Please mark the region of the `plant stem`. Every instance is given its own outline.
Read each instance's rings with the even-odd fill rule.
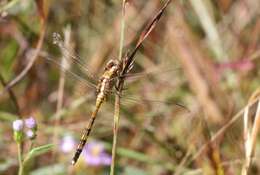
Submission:
[[[111,164],[110,175],[114,175],[115,159],[116,155],[117,139],[118,134],[118,130],[120,115],[119,116],[120,110],[120,96],[118,95],[116,95],[115,103],[114,116],[114,126],[113,130],[114,134],[113,138],[112,153],[112,160]]]
[[[116,93],[115,101],[114,116],[114,125],[113,130],[114,134],[113,137],[112,154],[112,160],[110,168],[110,175],[114,175],[115,164],[116,152],[117,142],[118,130],[120,115],[120,95],[123,84],[119,88],[118,93]],[[123,0],[122,5],[122,16],[120,34],[120,39],[119,54],[118,59],[121,60],[122,58],[123,47],[124,41],[125,20],[125,0]]]
[[[33,149],[35,140],[32,140],[30,145],[30,149],[28,150],[32,150]]]
[[[18,101],[15,95],[15,94],[12,89],[8,89],[8,91],[10,98],[13,102],[16,109],[18,115],[21,116],[21,112]],[[6,83],[3,76],[0,74],[0,81],[1,83],[5,88],[6,84]]]
[[[58,145],[59,130],[58,126],[60,125],[61,121],[61,116],[56,114],[58,114],[61,111],[63,104],[64,89],[66,78],[66,73],[63,71],[65,70],[60,69],[60,73],[58,90],[57,107],[56,105],[55,120],[54,127],[53,136],[52,140],[55,145]],[[64,39],[64,43],[65,47],[71,50],[71,30],[70,26],[67,26],[64,30],[64,34],[65,38]],[[65,55],[67,54],[63,53],[62,53],[63,55],[61,63],[63,68],[69,69],[69,64],[70,64],[68,60],[66,60]],[[57,152],[57,148],[55,149],[53,149],[52,156],[53,161],[55,161],[55,159]]]
[[[18,175],[23,175],[23,162],[22,158],[23,160],[22,155],[22,144],[21,143],[17,143],[18,149],[18,157],[19,167],[19,171]]]
[[[120,28],[120,40],[119,53],[119,57],[117,58],[121,59],[122,57],[123,48],[124,42],[124,38],[125,24],[125,17],[124,19],[125,13],[125,8],[124,10],[125,6],[125,0],[123,0],[122,13],[121,30]]]

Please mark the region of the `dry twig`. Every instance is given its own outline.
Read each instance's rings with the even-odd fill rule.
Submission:
[[[0,96],[7,91],[17,84],[17,83],[23,79],[32,67],[36,60],[37,60],[38,56],[39,55],[43,44],[46,28],[47,11],[43,8],[45,8],[44,3],[42,0],[38,0],[40,1],[37,1],[37,5],[40,18],[40,32],[39,37],[35,51],[34,51],[32,56],[30,59],[28,64],[27,65],[19,75],[18,75],[6,85],[4,89],[0,94]]]

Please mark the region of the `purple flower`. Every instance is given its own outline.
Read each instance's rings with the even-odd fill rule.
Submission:
[[[32,117],[25,119],[25,123],[26,127],[28,127],[30,129],[36,129],[37,127],[36,120]]]
[[[33,139],[31,140],[35,139],[36,135],[34,131],[30,130],[28,130],[26,131],[26,135],[29,139]]]
[[[85,161],[88,165],[93,166],[110,165],[111,163],[111,156],[105,152],[104,146],[101,142],[93,141],[89,143],[88,143],[83,151],[83,157]]]
[[[23,129],[23,121],[21,120],[15,120],[13,123],[13,130],[19,132]]]
[[[60,145],[60,147],[62,151],[62,152],[67,153],[71,152],[73,149],[74,151],[74,149],[76,145],[75,141],[73,137],[69,135],[68,135],[64,137],[63,137],[62,141]]]

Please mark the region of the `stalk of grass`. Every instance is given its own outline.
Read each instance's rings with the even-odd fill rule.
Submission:
[[[186,165],[191,163],[191,162],[195,160],[203,153],[210,143],[211,143],[217,140],[219,137],[223,135],[226,130],[236,122],[239,118],[243,116],[245,110],[248,106],[252,106],[254,104],[258,101],[259,101],[259,98],[251,101],[242,109],[237,113],[223,126],[212,136],[210,141],[201,146],[199,150],[194,154],[190,160],[185,163]]]
[[[248,106],[245,108],[244,115],[244,134],[245,140],[244,144],[245,150],[245,160],[243,163],[241,174],[243,175],[247,175],[252,161],[252,159],[256,145],[256,140],[257,136],[260,126],[260,102],[258,99],[256,111],[253,121],[253,124],[248,123],[251,121],[249,111],[252,106]]]
[[[117,142],[118,130],[120,115],[120,96],[118,95],[116,95],[115,103],[114,114],[114,125],[113,130],[114,134],[113,137],[112,154],[112,160],[110,170],[110,175],[114,175],[115,163],[116,154]]]
[[[120,97],[121,87],[119,87],[119,93],[116,93],[115,101],[114,116],[114,122],[113,133],[114,133],[113,137],[112,154],[112,160],[110,168],[110,175],[114,175],[115,165],[116,152],[117,144],[118,129],[119,125],[120,115]],[[122,57],[123,48],[124,40],[125,20],[125,5],[126,1],[124,0],[123,0],[122,5],[122,16],[120,34],[120,38],[119,55],[118,57],[121,61]]]
[[[55,120],[53,135],[53,141],[54,145],[57,145],[58,143],[58,136],[59,130],[58,132],[58,127],[60,124],[61,120],[61,116],[56,114],[58,114],[61,111],[63,102],[64,90],[66,75],[65,70],[64,72],[61,68],[60,71],[59,85],[58,89],[57,102],[56,111],[54,116],[56,117]],[[72,48],[70,47],[71,43],[71,30],[70,26],[67,26],[64,30],[64,44],[66,48]],[[67,70],[69,69],[70,65],[69,61],[65,58],[65,53],[61,53],[63,54],[61,62],[61,66],[65,68]],[[56,156],[55,157],[56,152],[56,149],[53,149],[53,160]]]
[[[125,27],[125,1],[127,0],[123,0],[122,9],[122,18],[121,22],[120,35],[120,41],[119,50],[119,54],[118,58],[121,59],[122,59],[122,55],[124,43],[124,39]]]
[[[18,175],[22,175],[23,173],[23,168],[24,170],[23,166],[24,167],[22,155],[22,144],[20,143],[17,144],[18,148],[18,156],[19,168]]]
[[[17,116],[21,116],[21,112],[18,101],[15,94],[12,89],[8,89],[9,96],[12,101],[13,102],[16,109],[17,114],[19,115]],[[1,73],[0,76],[0,81],[1,83],[5,88],[6,84],[6,83],[3,76],[2,75]]]
[[[206,33],[209,40],[209,44],[214,53],[215,53],[216,57],[219,61],[224,60],[228,57],[227,56],[223,49],[222,44],[221,38],[218,32],[216,24],[213,18],[210,14],[209,9],[207,9],[207,6],[203,0],[190,0],[190,2],[191,4],[198,16],[201,24]]]

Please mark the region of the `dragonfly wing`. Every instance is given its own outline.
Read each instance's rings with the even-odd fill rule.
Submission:
[[[125,80],[138,80],[142,78],[146,78],[148,76],[157,76],[164,75],[164,74],[173,72],[180,71],[183,69],[179,67],[173,68],[164,68],[166,67],[160,68],[158,67],[150,70],[147,70],[142,72],[130,73],[128,73],[124,75],[120,75],[115,77],[111,79],[111,81],[116,79],[120,77],[123,78],[125,78]]]
[[[89,69],[88,69],[84,63],[83,59],[78,55],[66,46],[62,38],[59,33],[54,32],[53,35],[53,43],[59,47],[60,51],[61,51],[64,58],[69,62],[71,62],[76,65],[89,77],[93,80],[96,80],[97,78],[97,77],[90,73]]]
[[[46,59],[51,65],[54,65],[59,69],[67,73],[67,75],[68,75],[79,82],[83,85],[89,87],[93,89],[96,89],[96,84],[93,83],[88,80],[82,76],[76,73],[71,70],[67,69],[69,68],[63,65],[59,62],[53,58],[47,55],[44,55],[42,58]]]
[[[183,109],[188,112],[190,112],[190,110],[183,104],[179,102],[177,102],[173,100],[160,100],[154,99],[142,98],[135,96],[123,96],[125,95],[121,96],[121,97],[123,101],[123,103],[127,104],[131,103],[135,103],[140,105],[145,104],[151,104],[155,106],[160,106],[164,105],[169,106],[173,106]]]
[[[145,71],[136,73],[129,73],[123,76],[126,77],[128,79],[138,79],[143,78],[147,76],[159,76],[163,74],[169,73],[177,71],[179,71],[182,69],[180,68],[176,67],[178,68],[157,68],[150,70]]]

